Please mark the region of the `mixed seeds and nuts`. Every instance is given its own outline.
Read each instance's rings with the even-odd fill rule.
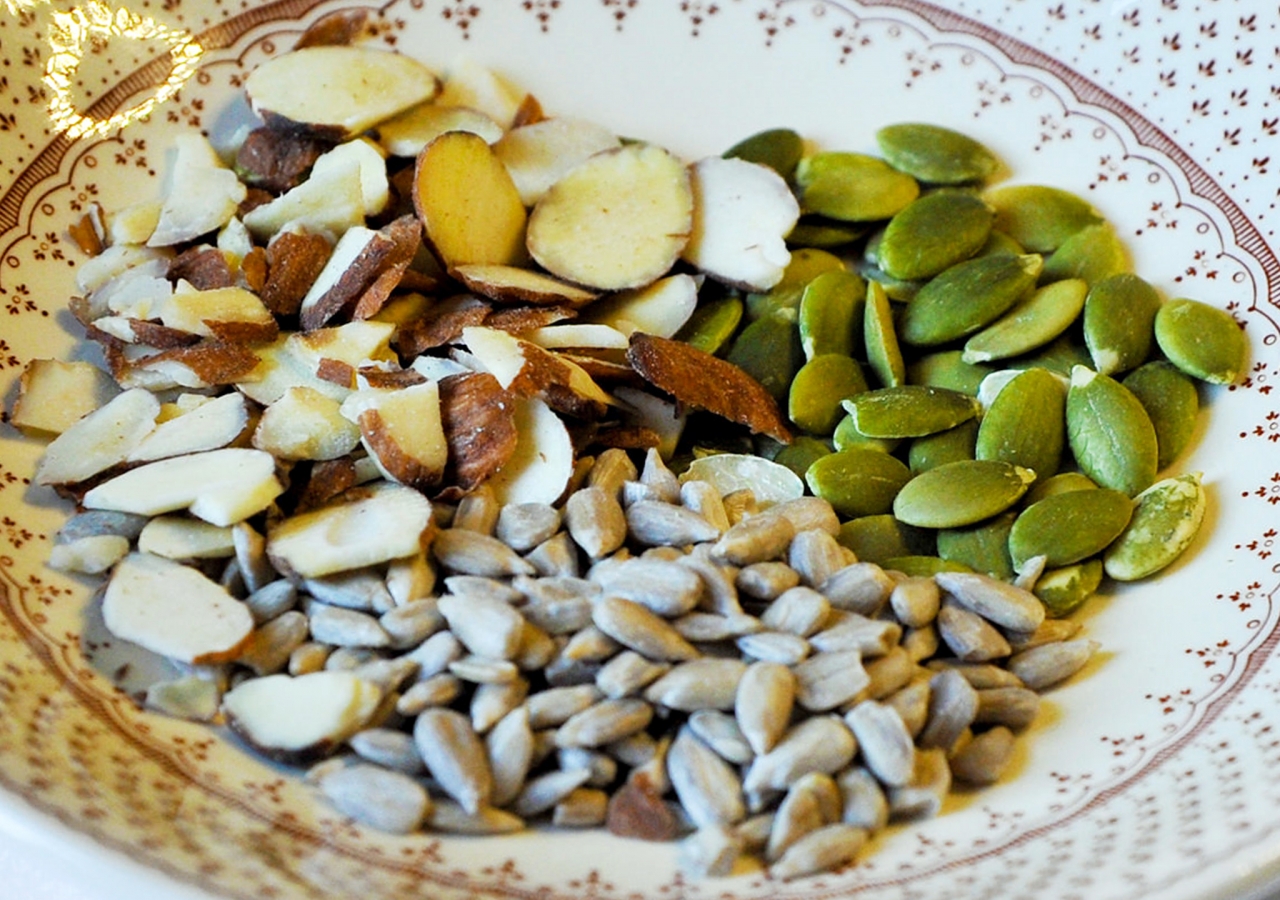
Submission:
[[[783,879],[843,866],[889,821],[936,814],[952,784],[997,782],[1046,690],[1084,668],[1096,647],[1067,616],[1110,578],[1141,579],[1165,567],[1193,541],[1206,505],[1198,474],[1162,475],[1188,445],[1199,409],[1195,380],[1230,384],[1245,364],[1244,335],[1227,313],[1187,299],[1167,302],[1132,272],[1116,235],[1085,201],[1052,187],[1021,185],[981,190],[1000,164],[980,143],[936,125],[896,124],[877,133],[882,156],[808,149],[797,133],[776,128],[690,165],[651,143],[625,142],[594,124],[553,116],[489,71],[464,64],[444,82],[412,58],[344,43],[360,31],[360,15],[251,73],[245,87],[263,126],[241,136],[233,169],[198,135],[183,136],[166,196],[110,215],[96,209],[73,232],[89,252],[71,308],[106,355],[110,376],[85,363],[33,362],[11,421],[55,436],[35,474],[81,507],[59,534],[50,562],[69,571],[110,574],[100,600],[108,629],[182,666],[186,675],[150,686],[145,704],[192,720],[221,720],[268,757],[299,765],[336,810],[381,830],[496,834],[539,822],[680,843],[686,870],[721,876],[752,855]]]

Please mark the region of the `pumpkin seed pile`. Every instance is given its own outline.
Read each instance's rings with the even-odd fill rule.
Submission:
[[[1248,348],[1230,314],[1190,299],[1164,300],[1130,268],[1118,235],[1085,200],[1052,186],[987,186],[1001,164],[972,138],[930,124],[894,124],[877,133],[880,155],[807,148],[796,132],[773,128],[696,164],[581,122],[547,118],[531,96],[494,118],[468,106],[501,94],[493,73],[469,71],[447,84],[406,56],[349,47],[312,47],[263,64],[246,83],[263,124],[238,151],[246,187],[198,135],[181,142],[175,183],[214,190],[188,206],[185,195],[85,226],[99,242],[74,311],[107,352],[115,397],[104,405],[73,396],[107,378],[64,363],[31,368],[14,423],[58,435],[35,476],[86,507],[60,532],[52,562],[73,572],[112,572],[101,602],[107,627],[190,672],[147,691],[147,706],[192,719],[224,721],[251,746],[279,761],[310,766],[306,776],[339,812],[386,832],[506,833],[539,822],[680,843],[688,872],[723,876],[752,856],[783,880],[839,868],[888,822],[936,814],[954,782],[997,782],[1046,689],[1078,672],[1096,649],[1069,619],[1103,581],[1144,579],[1171,564],[1194,540],[1207,503],[1198,473],[1171,474],[1197,428],[1200,383],[1229,384],[1241,374]],[[350,96],[335,105],[310,95],[308,72],[351,70]],[[74,399],[65,421],[40,415],[40,396]]]

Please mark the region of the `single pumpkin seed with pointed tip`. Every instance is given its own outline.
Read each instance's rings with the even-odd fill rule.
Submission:
[[[1021,498],[1034,478],[1034,473],[1013,464],[996,460],[971,460],[944,464],[916,476],[899,491],[893,503],[893,513],[904,523],[929,528],[956,528],[974,524],[1006,510]]]
[[[843,415],[842,401],[867,391],[867,383],[857,362],[849,356],[837,353],[826,353],[809,360],[796,374],[790,386],[788,402],[789,417],[801,429],[812,434],[830,435]]]
[[[899,336],[906,343],[918,346],[936,346],[973,334],[997,319],[1014,306],[1034,287],[1042,266],[1042,258],[1034,253],[1021,256],[1000,255],[969,260],[954,265],[927,282],[907,303],[899,324]]]
[[[839,248],[854,242],[866,234],[866,227],[855,223],[842,222],[815,215],[808,215],[801,218],[786,237],[787,245],[795,247],[830,249]]]
[[[801,205],[804,210],[842,221],[863,222],[890,218],[919,195],[919,185],[911,176],[895,170],[882,160],[872,156],[842,151],[820,152],[801,160],[795,171],[795,181],[800,189]]]
[[[738,158],[770,167],[785,179],[789,179],[803,154],[804,146],[802,137],[793,130],[785,128],[773,128],[756,133],[740,141],[724,152],[724,158]]]
[[[1162,306],[1155,318],[1154,333],[1158,345],[1171,362],[1188,375],[1213,384],[1229,384],[1235,381],[1244,369],[1247,352],[1247,342],[1243,331],[1230,313],[1202,302],[1186,299],[1176,299]]]
[[[1045,261],[1042,282],[1056,281],[1066,279],[1082,279],[1090,285],[1112,276],[1128,272],[1130,267],[1127,251],[1112,226],[1106,223],[1085,226],[1065,240]]]
[[[693,313],[675,338],[707,353],[716,354],[725,346],[736,331],[743,317],[744,305],[741,298],[731,295],[700,300]]]
[[[965,527],[941,529],[937,534],[937,550],[940,557],[949,561],[962,563],[971,569],[1004,580],[1011,580],[1015,574],[1008,547],[1008,538],[1017,515],[1013,510],[1008,510],[987,520]]]
[[[950,429],[978,415],[982,408],[975,398],[957,391],[918,385],[903,385],[865,392],[845,401],[843,405],[850,414],[858,433],[875,438],[896,438],[917,437]]]
[[[1040,185],[1013,185],[998,188],[987,192],[984,197],[996,210],[995,228],[1007,234],[1028,251],[1036,253],[1052,253],[1070,237],[1086,226],[1100,224],[1103,220],[1087,201],[1063,189]]]
[[[907,365],[907,382],[946,388],[976,395],[983,379],[996,370],[993,366],[963,361],[963,350],[944,350],[920,356]]]
[[[806,359],[811,360],[818,356],[829,353],[852,355],[862,323],[862,308],[868,292],[867,284],[857,273],[841,269],[824,272],[815,277],[804,289],[801,296],[797,321],[801,343]]]
[[[1009,536],[1009,549],[1015,569],[1021,571],[1030,559],[1044,555],[1048,567],[1059,567],[1080,561],[1101,552],[1124,530],[1133,513],[1133,502],[1122,492],[1104,488],[1099,490],[1076,491],[1049,497],[1027,508],[1017,517]]]
[[[890,165],[926,183],[951,185],[986,180],[999,169],[999,161],[987,147],[963,133],[937,125],[925,123],[898,123],[881,128],[876,134],[877,145]]]
[[[1157,436],[1158,454],[1158,468],[1162,470],[1178,458],[1189,443],[1195,431],[1199,409],[1199,396],[1194,382],[1170,362],[1158,360],[1143,365],[1129,373],[1122,382],[1138,399],[1150,417]]]
[[[786,399],[792,380],[804,361],[794,321],[781,312],[761,317],[750,323],[736,338],[727,356],[727,360],[752,376],[780,403]]]
[[[971,460],[976,458],[976,442],[979,431],[979,423],[977,419],[971,419],[951,429],[913,439],[908,454],[908,463],[911,471],[918,474],[943,464],[963,460]]]
[[[1080,563],[1045,571],[1035,583],[1033,591],[1043,604],[1049,617],[1056,618],[1067,616],[1079,608],[1097,591],[1104,573],[1102,560],[1095,558]]]
[[[1157,482],[1135,498],[1136,507],[1127,528],[1107,550],[1104,560],[1106,574],[1119,581],[1136,580],[1155,573],[1171,564],[1190,544],[1198,532],[1206,512],[1207,500],[1200,473],[1191,473]]]
[[[1156,433],[1149,416],[1135,395],[1117,381],[1078,365],[1073,371],[1066,406],[1066,417],[1069,445],[1081,470],[1098,485],[1117,490],[1131,497],[1152,484],[1157,471],[1158,453]]]
[[[815,495],[828,501],[840,516],[852,517],[888,513],[893,507],[895,495],[912,477],[907,466],[889,454],[869,448],[853,448],[837,452],[816,461],[805,474],[805,481]]]
[[[1038,480],[1032,487],[1024,498],[1024,505],[1028,506],[1045,498],[1056,494],[1079,490],[1092,490],[1099,486],[1080,472],[1069,471],[1056,474],[1045,480]]]
[[[1084,306],[1088,288],[1087,282],[1080,279],[1069,279],[1054,282],[1038,289],[1024,301],[997,320],[967,340],[962,358],[967,362],[980,363],[1022,355],[1047,344],[1066,331],[1079,316]]]
[[[975,458],[980,459],[999,459],[1029,468],[1036,473],[1037,480],[1049,477],[1057,472],[1066,441],[1065,410],[1067,391],[1058,377],[1043,369],[1030,369],[1016,375],[998,394],[982,418],[975,445]]]
[[[1097,372],[1108,375],[1132,369],[1140,365],[1149,357],[1153,343],[1153,329],[1156,315],[1161,305],[1160,297],[1152,286],[1137,275],[1122,273],[1091,283],[1083,312],[1083,335]]]
[[[979,196],[955,190],[940,190],[919,197],[895,215],[886,228],[877,249],[876,263],[888,274],[895,278],[906,280],[930,278],[957,263],[972,257],[984,246],[991,230],[994,212]]]
[[[895,330],[892,311],[887,295],[878,283],[871,282],[867,288],[863,330],[867,359],[883,387],[896,387],[906,382],[905,364]]]

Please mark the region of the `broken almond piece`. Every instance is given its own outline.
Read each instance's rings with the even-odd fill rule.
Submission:
[[[465,328],[462,337],[469,350],[486,370],[495,376],[502,387],[525,397],[540,397],[558,411],[581,418],[594,419],[604,415],[613,400],[582,369],[528,341],[498,330],[484,327]]]
[[[235,283],[235,279],[226,257],[220,249],[207,245],[190,248],[169,261],[166,277],[171,281],[184,280],[197,290],[201,291],[232,287]]]
[[[507,168],[526,206],[534,206],[550,188],[573,168],[598,152],[617,148],[622,145],[617,136],[602,126],[586,120],[568,117],[558,117],[542,120],[511,129],[494,144],[494,151]]]
[[[246,188],[233,171],[225,167],[206,138],[198,133],[182,133],[174,137],[176,156],[168,180],[158,219],[146,243],[151,247],[166,247],[188,241],[221,228],[235,213],[246,195]]]
[[[106,626],[113,635],[180,662],[198,664],[221,662],[233,658],[254,629],[253,617],[246,605],[229,594],[226,589],[195,569],[158,556],[144,553],[133,553],[123,559],[114,570],[103,596],[102,611]]]
[[[235,166],[245,184],[277,193],[286,192],[302,182],[318,158],[333,146],[331,141],[295,132],[288,132],[266,127],[260,127],[249,132],[237,152]]]
[[[341,415],[339,402],[309,387],[296,386],[287,389],[281,397],[264,411],[253,436],[253,445],[280,459],[291,460],[327,460],[345,456],[360,442],[360,429]]]
[[[160,423],[127,457],[128,462],[147,462],[164,458],[211,450],[230,445],[245,432],[249,422],[249,411],[244,397],[237,393],[229,393],[203,403],[194,409]]]
[[[267,277],[261,291],[261,298],[265,306],[277,316],[297,315],[303,300],[324,269],[332,251],[329,241],[323,235],[297,232],[284,232],[276,236],[266,248]]]
[[[70,541],[55,543],[50,550],[48,566],[58,571],[90,575],[99,575],[109,570],[129,553],[131,548],[129,540],[123,536],[111,534],[101,534],[78,538]]]
[[[293,130],[336,141],[355,136],[404,110],[434,97],[441,87],[436,74],[410,56],[365,47],[313,46],[276,56],[261,63],[249,74],[244,86],[252,109],[271,127],[286,131]]]
[[[563,305],[573,308],[582,307],[599,297],[599,292],[587,290],[539,272],[514,266],[483,264],[456,265],[450,273],[473,292],[505,304],[525,303],[539,305]]]
[[[337,750],[348,738],[367,724],[382,702],[382,690],[375,684],[348,671],[320,671],[297,676],[280,674],[244,680],[223,697],[222,709],[232,730],[267,757],[287,764],[303,764],[317,760]]]
[[[418,553],[425,547],[430,534],[432,510],[430,501],[415,489],[393,484],[354,490],[352,499],[285,519],[274,524],[268,535],[268,555],[280,571],[305,578],[314,578],[377,564]]]
[[[544,503],[553,505],[564,492],[573,473],[575,458],[572,440],[561,418],[544,402],[536,398],[517,398],[514,404],[514,419],[517,435],[516,449],[510,459],[487,480],[500,504]]]
[[[439,381],[439,397],[442,428],[448,448],[449,463],[453,472],[453,480],[464,492],[473,489],[506,464],[515,451],[518,438],[514,415],[514,396],[502,388],[494,377],[487,373],[467,373],[449,376]]]
[[[212,337],[234,343],[254,343],[274,340],[279,330],[278,323],[259,297],[247,290],[236,286],[211,290],[177,291],[162,303],[159,310],[161,322],[167,327],[204,337]]]
[[[784,443],[791,442],[790,432],[773,398],[758,382],[739,367],[682,342],[634,333],[627,356],[629,362],[645,380],[672,396],[681,404],[708,411],[748,427],[753,433],[762,433]]]
[[[358,138],[337,145],[316,159],[310,176],[323,178],[327,172],[338,170],[354,162],[359,172],[365,216],[376,216],[386,208],[390,199],[390,190],[387,175],[385,158],[380,148],[367,138]]]
[[[577,312],[570,307],[562,306],[524,306],[520,307],[508,307],[492,311],[482,322],[484,326],[515,334],[519,334],[573,319],[577,316]]]
[[[217,526],[200,520],[174,515],[163,515],[151,519],[143,529],[138,538],[138,552],[180,561],[187,560],[229,558],[235,554],[231,527]]]
[[[643,286],[666,274],[681,255],[693,224],[693,196],[686,166],[667,151],[654,145],[633,144],[592,156],[554,184],[533,209],[528,226],[528,249],[535,260],[551,273],[572,282],[605,290],[619,290]]]
[[[408,324],[396,334],[397,349],[404,357],[417,357],[429,350],[457,342],[467,327],[477,326],[487,321],[493,307],[489,303],[471,295],[464,294],[448,298],[428,308],[419,320]]]
[[[82,361],[66,362],[49,359],[33,359],[25,367],[19,381],[19,392],[9,419],[10,424],[25,431],[61,434],[82,418],[102,406],[119,393],[119,389],[107,373],[90,363]]]
[[[290,190],[244,213],[241,219],[252,235],[259,240],[266,240],[278,233],[288,230],[301,230],[329,235],[334,242],[350,228],[364,224],[364,189],[361,169],[357,161],[348,159],[320,175],[309,178]]]
[[[504,129],[511,127],[526,95],[495,72],[472,59],[463,57],[447,73],[442,89],[435,102],[441,107],[463,107],[478,110],[493,119]]]
[[[388,480],[420,489],[427,489],[438,484],[443,475],[447,458],[447,447],[441,422],[438,386],[436,382],[425,381],[414,386],[391,390],[367,390],[354,393],[341,405],[340,412],[345,418],[359,425],[362,442]]]
[[[264,510],[284,490],[276,477],[274,457],[257,449],[225,448],[161,460],[130,470],[98,485],[85,494],[83,504],[86,508],[120,511],[152,516],[184,509],[214,525],[231,525]]]
[[[448,132],[434,139],[420,154],[416,162],[413,200],[428,244],[443,266],[450,268],[470,264],[492,264],[515,265],[527,258],[524,242],[527,213],[509,174],[483,138],[468,132]]]
[[[35,480],[40,485],[63,485],[80,483],[125,461],[129,454],[155,429],[160,410],[160,403],[152,393],[141,389],[132,389],[120,394],[105,405],[74,423],[49,444],[36,467]]]
[[[575,349],[601,349],[624,350],[629,346],[628,339],[623,333],[608,325],[588,323],[571,323],[537,328],[523,335],[525,339],[546,350]]]
[[[114,376],[119,384],[127,389],[140,388],[157,391],[178,387],[201,389],[238,382],[253,377],[261,361],[255,351],[244,344],[208,340],[189,346],[178,347],[140,358],[131,358],[126,354],[115,356],[111,347],[104,347]]]
[[[680,273],[662,278],[646,286],[607,297],[593,305],[584,315],[585,321],[607,325],[628,337],[637,331],[666,338],[674,337],[693,314],[698,301],[698,281],[686,274]]]
[[[767,291],[780,281],[791,256],[784,240],[799,219],[799,205],[787,182],[771,167],[735,158],[709,157],[695,163],[690,169],[694,199],[693,231],[682,255],[685,260],[720,281],[748,291]]]
[[[374,33],[369,21],[371,10],[367,8],[356,8],[352,9],[341,9],[323,16],[307,28],[294,45],[294,50],[318,46],[347,46],[353,44],[359,38],[366,35],[372,37]]]
[[[380,144],[390,155],[415,159],[431,141],[446,132],[459,131],[474,133],[491,145],[504,134],[503,127],[482,111],[466,107],[444,106],[437,103],[424,103],[380,124],[378,134]]]

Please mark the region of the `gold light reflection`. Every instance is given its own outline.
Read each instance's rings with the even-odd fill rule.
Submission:
[[[48,31],[51,55],[46,66],[44,81],[52,93],[47,107],[53,127],[72,139],[103,136],[145,116],[176,93],[196,71],[203,49],[188,31],[173,29],[124,8],[116,9],[101,0],[91,1],[67,12],[54,11]],[[150,97],[131,107],[104,119],[97,119],[78,111],[72,99],[73,80],[86,50],[94,40],[105,41],[114,37],[143,41],[158,41],[168,45],[173,65],[166,79]],[[20,9],[32,10],[48,0],[2,0],[12,13]]]

